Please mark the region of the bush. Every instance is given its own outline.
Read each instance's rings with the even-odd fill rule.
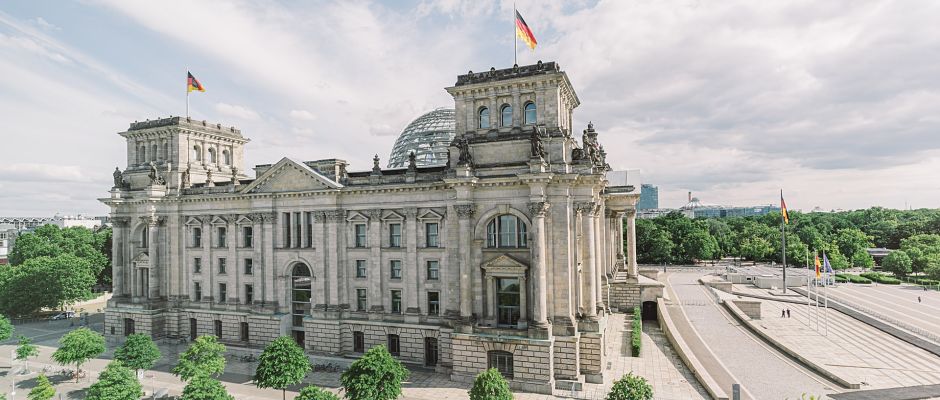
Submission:
[[[652,386],[643,378],[639,376],[634,376],[631,372],[615,382],[605,400],[653,400],[653,395]]]
[[[867,278],[856,275],[850,274],[835,274],[835,278],[837,282],[844,282],[842,283],[848,282],[860,284],[870,284],[871,280],[867,279]]]
[[[303,388],[295,399],[296,400],[339,400],[339,397],[334,394],[330,392],[315,386],[311,385]]]
[[[512,400],[513,396],[507,382],[497,369],[491,368],[482,372],[476,376],[473,386],[468,392],[470,400]]]
[[[890,277],[886,275],[879,273],[869,272],[871,273],[864,273],[860,275],[872,281],[884,284],[897,285],[901,283],[901,281],[895,278]]]
[[[341,383],[345,390],[347,398],[351,400],[390,400],[397,399],[401,394],[401,382],[408,377],[409,372],[399,361],[392,357],[384,345],[378,345],[370,349],[359,359],[354,362],[341,376]]]
[[[632,322],[631,343],[632,357],[639,357],[642,343],[642,316],[640,307],[635,307]]]

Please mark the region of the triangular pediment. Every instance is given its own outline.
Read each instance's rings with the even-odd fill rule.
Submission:
[[[384,221],[400,221],[404,220],[404,216],[396,211],[393,211],[389,210],[391,211],[386,211],[382,218],[380,218]]]
[[[368,217],[357,211],[351,211],[348,216],[347,221],[352,222],[368,222]]]
[[[244,215],[242,215],[237,219],[236,224],[241,225],[249,225],[253,224],[254,221],[250,218]]]
[[[185,225],[188,226],[201,226],[203,223],[201,219],[194,217],[188,217],[186,222]]]
[[[149,255],[145,252],[140,252],[132,259],[133,263],[140,264],[149,264]]]
[[[443,219],[443,215],[433,210],[428,210],[418,215],[418,219],[421,220],[441,220]]]
[[[523,273],[528,269],[528,265],[506,254],[503,254],[483,264],[482,268],[488,272],[486,273]]]
[[[242,189],[242,193],[261,193],[294,192],[338,189],[344,186],[328,178],[304,164],[287,158],[283,159],[270,168],[255,180]]]
[[[212,225],[227,225],[228,221],[225,219],[219,216],[213,216],[210,223]]]

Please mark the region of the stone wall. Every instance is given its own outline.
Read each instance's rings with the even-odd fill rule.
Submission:
[[[641,289],[636,283],[628,282],[612,282],[609,287],[609,307],[613,310],[621,312],[632,312],[633,307],[640,306],[641,293]]]
[[[761,319],[761,301],[750,300],[736,299],[731,301],[746,315],[752,319]]]
[[[556,336],[554,346],[554,356],[555,378],[563,380],[579,380],[579,363],[580,355],[578,338],[573,336]]]
[[[451,379],[463,382],[472,382],[476,375],[485,370],[488,365],[487,355],[489,351],[505,351],[513,354],[513,378],[509,380],[510,387],[516,390],[538,393],[551,394],[554,383],[554,351],[553,340],[536,340],[520,338],[497,338],[478,335],[454,333],[452,337],[453,365]]]

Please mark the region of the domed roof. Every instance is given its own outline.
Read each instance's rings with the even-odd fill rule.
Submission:
[[[455,109],[438,108],[422,115],[410,123],[403,131],[396,141],[389,158],[388,168],[400,168],[407,167],[409,153],[414,152],[416,156],[416,166],[428,166],[445,165],[447,161],[447,148],[455,136]]]

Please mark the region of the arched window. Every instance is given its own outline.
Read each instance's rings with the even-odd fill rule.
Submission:
[[[479,128],[485,129],[490,127],[490,116],[488,108],[484,107],[479,110]]]
[[[306,264],[300,263],[296,263],[292,269],[291,276],[291,292],[292,316],[293,326],[298,327],[303,327],[303,318],[309,314],[312,291],[312,276],[309,268]]]
[[[142,230],[141,231],[141,243],[140,247],[143,248],[148,248],[149,246],[149,230],[147,226],[144,226]]]
[[[512,106],[507,104],[508,105],[503,105],[501,109],[500,108],[501,114],[501,127],[507,127],[512,126]]]
[[[209,148],[208,151],[208,161],[210,164],[214,164],[217,162],[215,149],[213,148]]]
[[[224,165],[230,165],[231,163],[231,156],[228,150],[223,150],[222,154],[222,158]]]
[[[524,108],[524,124],[536,124],[536,105],[532,102],[528,102]]]
[[[198,144],[193,147],[192,155],[192,159],[196,161],[202,161],[202,155],[201,148]]]
[[[137,156],[138,162],[140,164],[142,164],[146,162],[146,146],[142,144],[139,148]]]
[[[157,161],[158,159],[158,146],[155,144],[153,144],[151,148],[151,158],[153,161]]]
[[[169,146],[167,142],[164,142],[163,145],[163,158],[165,159],[169,159],[170,157],[169,150]]]
[[[527,228],[524,222],[520,218],[510,214],[504,214],[493,219],[487,226],[487,247],[494,248],[523,248],[527,247]]]

